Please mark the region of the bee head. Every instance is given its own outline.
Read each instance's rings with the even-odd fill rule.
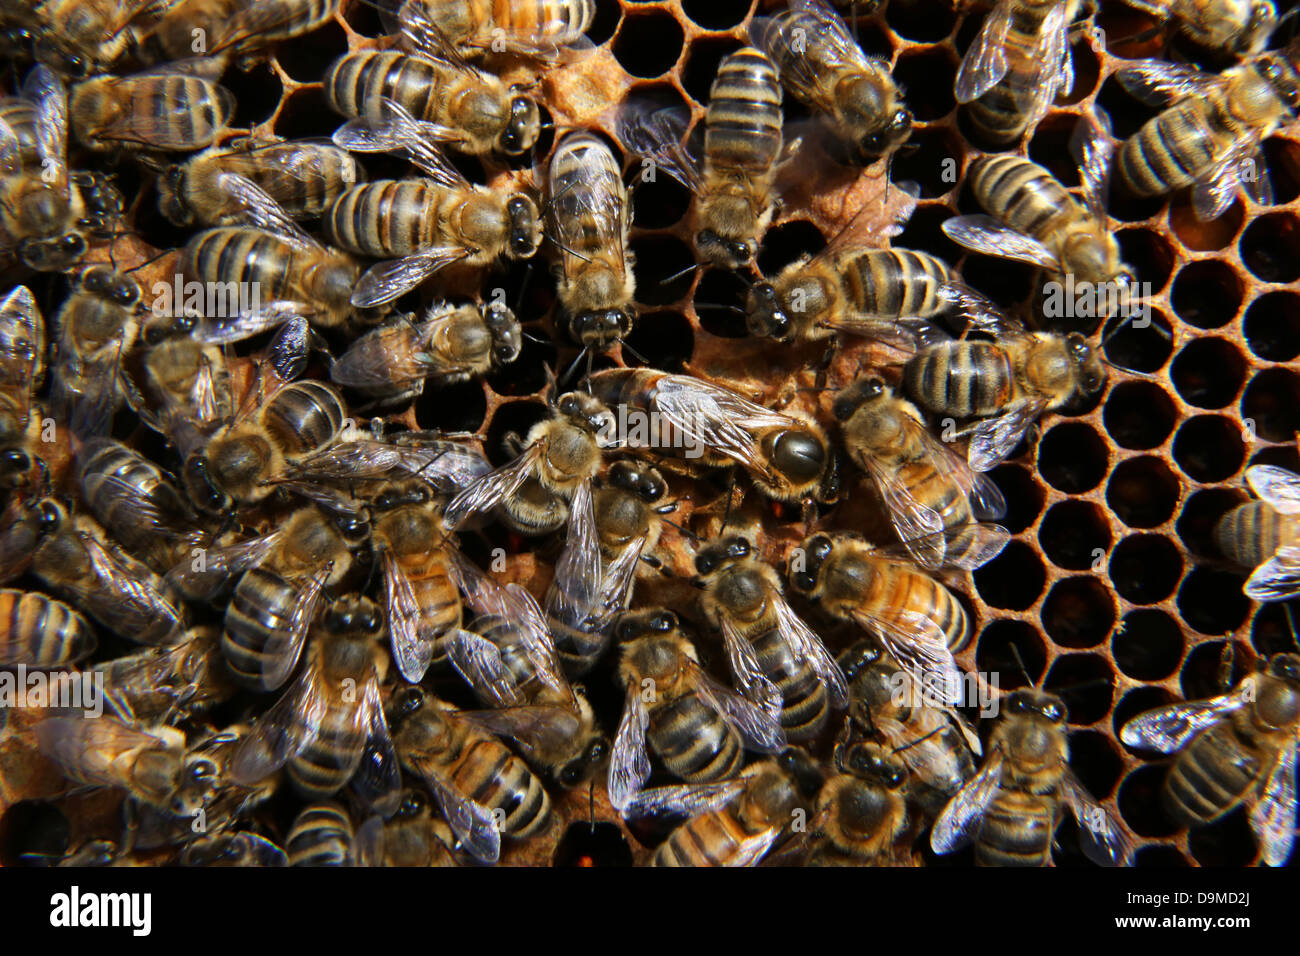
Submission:
[[[1038,718],[1052,725],[1064,725],[1067,714],[1067,709],[1063,700],[1057,696],[1034,690],[1018,690],[1008,695],[1002,706],[1005,713],[1012,716]]]
[[[510,197],[506,207],[509,222],[509,236],[508,253],[511,258],[522,259],[530,258],[537,252],[542,240],[543,232],[538,209],[534,201],[529,197],[521,194]]]
[[[721,540],[718,544],[705,548],[697,554],[695,561],[696,572],[702,576],[708,576],[724,567],[745,560],[754,552],[753,544],[742,535],[729,535]]]
[[[767,281],[753,285],[747,293],[745,313],[748,330],[755,336],[768,337],[778,341],[788,341],[791,336],[793,324],[784,306],[773,285]]]
[[[865,161],[875,161],[891,152],[905,141],[910,135],[913,123],[912,113],[906,108],[898,107],[885,125],[865,135],[858,143],[860,158]]]
[[[220,487],[212,475],[207,457],[201,454],[194,454],[186,461],[182,473],[182,479],[189,497],[196,507],[209,514],[221,514],[233,509],[233,500]]]
[[[326,610],[323,617],[324,626],[332,633],[343,635],[355,635],[367,637],[377,637],[383,628],[383,618],[379,609],[370,599],[360,595],[351,595],[340,598],[332,603]]]
[[[654,504],[664,499],[667,493],[667,485],[661,473],[653,467],[639,465],[629,461],[618,461],[611,466],[608,477],[611,485],[632,493],[648,504]]]
[[[1071,364],[1075,372],[1076,384],[1076,393],[1084,397],[1090,397],[1099,393],[1106,386],[1108,375],[1100,354],[1082,334],[1072,332],[1067,338],[1067,347]]]
[[[695,235],[695,247],[698,255],[702,260],[721,268],[736,270],[747,268],[753,261],[756,251],[754,244],[745,240],[729,239],[710,229],[702,229]]]
[[[559,398],[556,408],[559,415],[585,431],[601,436],[613,436],[616,432],[616,423],[613,415],[605,404],[587,392],[567,392]]]
[[[79,233],[68,232],[61,235],[45,238],[28,238],[19,243],[18,254],[23,263],[34,270],[43,272],[66,271],[85,255],[87,248],[86,241]]]
[[[811,595],[816,588],[824,561],[831,555],[834,547],[832,539],[828,535],[818,534],[807,539],[800,550],[793,553],[788,563],[790,584],[802,594]]]
[[[615,629],[615,637],[620,642],[628,642],[645,636],[667,634],[676,631],[680,625],[677,615],[669,610],[660,609],[645,611],[623,613]]]
[[[106,266],[92,266],[83,271],[80,276],[80,285],[87,292],[110,301],[124,308],[131,308],[140,300],[141,292],[138,283]]]
[[[1239,55],[1253,55],[1262,52],[1277,25],[1277,14],[1275,6],[1270,0],[1255,0],[1250,6],[1250,13],[1247,22],[1235,39],[1233,52]]]
[[[635,322],[635,311],[630,306],[597,310],[591,310],[574,315],[570,326],[573,336],[585,346],[602,349],[621,339],[631,331]]]
[[[484,323],[492,338],[492,360],[495,365],[502,366],[509,364],[517,359],[522,349],[522,328],[513,311],[503,304],[493,301],[483,305],[481,312]]]
[[[400,820],[405,821],[415,819],[424,814],[428,805],[426,797],[418,789],[410,788],[402,792],[399,805],[393,816],[394,821]]]
[[[30,506],[35,522],[38,535],[46,536],[56,533],[65,525],[68,517],[67,513],[63,506],[52,498],[42,498]]]
[[[820,791],[823,781],[822,773],[816,761],[803,749],[796,747],[788,747],[777,758],[777,764],[795,783],[797,788],[804,797],[811,797]]]
[[[906,782],[908,775],[906,766],[901,759],[876,744],[864,741],[859,741],[848,745],[835,748],[835,763],[838,770],[874,783],[888,790],[898,789]]]
[[[816,481],[826,471],[829,458],[829,449],[817,434],[808,429],[792,428],[780,432],[772,442],[771,457],[773,467],[793,487],[802,487]]]
[[[567,788],[572,788],[590,779],[596,769],[607,760],[610,750],[610,741],[602,735],[595,735],[588,740],[579,756],[565,764],[557,774],[558,783]]]
[[[847,680],[851,683],[855,681],[864,673],[883,659],[883,650],[877,641],[873,638],[865,638],[854,644],[840,656],[838,662],[845,675]]]
[[[832,405],[832,413],[837,420],[843,422],[852,417],[857,410],[868,403],[888,396],[889,389],[882,379],[872,376],[857,380],[838,394]]]
[[[516,86],[510,104],[510,112],[504,128],[497,140],[497,149],[504,154],[511,156],[521,155],[529,150],[535,145],[540,134],[541,122],[538,104],[533,98],[520,92],[521,87]]]
[[[179,816],[191,816],[204,805],[218,782],[219,772],[216,762],[207,756],[188,755],[183,763],[175,792],[171,799],[171,811]]]

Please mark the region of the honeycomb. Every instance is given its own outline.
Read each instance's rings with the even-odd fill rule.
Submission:
[[[1163,763],[1127,750],[1116,738],[1125,720],[1153,706],[1215,694],[1225,642],[1234,645],[1233,679],[1293,640],[1283,605],[1255,606],[1240,593],[1244,575],[1224,565],[1210,537],[1217,517],[1243,498],[1242,471],[1264,462],[1300,471],[1300,373],[1300,131],[1293,126],[1263,144],[1273,175],[1275,205],[1259,209],[1240,197],[1219,221],[1199,223],[1185,194],[1161,201],[1112,201],[1111,211],[1124,258],[1153,290],[1151,327],[1102,328],[1111,384],[1089,407],[1046,416],[1027,442],[991,474],[1007,498],[1012,541],[998,558],[978,571],[948,579],[971,615],[974,638],[958,659],[964,668],[999,674],[1004,691],[1031,681],[1066,693],[1073,768],[1135,840],[1135,865],[1246,865],[1258,859],[1244,808],[1192,834],[1172,828],[1155,801]],[[879,358],[867,344],[847,342],[826,371],[826,391],[814,387],[823,346],[787,347],[747,338],[742,317],[724,307],[740,303],[744,287],[725,273],[679,273],[693,262],[686,234],[687,191],[664,175],[636,186],[633,231],[640,319],[625,348],[597,358],[595,367],[642,364],[729,379],[755,400],[803,408],[831,427],[830,395]],[[894,158],[890,177],[919,183],[919,202],[894,244],[938,254],[956,265],[966,281],[1012,311],[1028,312],[1035,291],[1031,268],[968,253],[948,240],[939,225],[952,214],[981,212],[963,185],[965,166],[981,153],[956,111],[952,90],[957,67],[988,9],[945,0],[892,0],[851,23],[865,51],[888,58],[918,122],[909,148]],[[527,174],[565,128],[588,126],[613,134],[607,110],[632,95],[687,106],[699,121],[719,60],[744,45],[747,21],[774,5],[762,0],[599,0],[591,54],[542,76],[541,98],[555,125],[533,157],[509,165],[457,160],[479,182]],[[532,335],[517,363],[478,382],[427,391],[401,417],[407,426],[476,433],[494,465],[508,461],[501,438],[544,417],[547,368],[565,368],[576,352],[553,333],[553,287],[542,268],[521,266],[490,274],[452,277],[453,292],[503,288]],[[328,135],[340,121],[325,105],[318,78],[336,54],[388,44],[372,6],[347,0],[334,22],[223,78],[239,102],[232,126],[291,138]],[[907,197],[887,185],[884,165],[849,170],[810,149],[786,177],[783,206],[765,240],[758,264],[769,275],[850,227],[864,244],[886,246],[885,230]],[[1066,146],[1078,116],[1096,104],[1110,115],[1117,137],[1130,136],[1152,112],[1127,95],[1113,75],[1129,59],[1161,55],[1165,39],[1141,36],[1155,21],[1113,0],[1104,0],[1098,13],[1107,49],[1084,31],[1072,40],[1076,86],[1060,97],[1028,142],[1028,154],[1072,187],[1080,182]],[[117,807],[100,795],[62,796],[62,779],[10,733],[0,736],[0,848],[12,848],[21,832],[63,828],[71,842],[112,833]],[[646,861],[649,850],[618,819],[599,785],[563,796],[550,834],[506,850],[503,863],[563,863],[599,848],[615,862]],[[694,629],[700,651],[719,663],[722,649],[703,625],[690,587],[692,542],[669,527],[658,550],[668,572],[640,580],[635,604],[677,608]],[[186,235],[158,216],[150,175],[126,162],[112,170],[130,203],[131,236],[114,247],[118,265],[136,265],[183,243]],[[543,594],[560,544],[550,539],[523,541],[492,528],[465,548],[475,558],[500,545],[509,553],[505,577]],[[731,491],[724,480],[673,479],[679,522],[701,534],[715,533]],[[854,474],[846,500],[817,518],[821,527],[854,528],[883,541],[887,525],[867,481]],[[751,498],[739,510],[762,527],[763,556],[777,564],[808,531],[798,515]],[[608,659],[584,684],[608,731],[616,725],[622,701]],[[793,599],[836,652],[854,636]],[[1057,863],[1082,862],[1069,819],[1058,833]],[[298,805],[276,798],[264,826],[280,836]],[[141,271],[143,287],[171,274],[174,257],[165,255]],[[970,851],[939,859],[917,841],[925,865],[968,865]],[[372,178],[387,174],[389,160],[365,158]],[[591,818],[601,823],[600,841],[580,835]],[[807,117],[787,96],[788,119]]]

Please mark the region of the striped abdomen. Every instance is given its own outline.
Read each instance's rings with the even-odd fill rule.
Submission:
[[[817,677],[805,661],[798,657],[774,627],[754,637],[752,641],[760,669],[776,686],[782,695],[781,724],[791,742],[815,737],[824,728],[829,715],[829,695],[826,687]]]
[[[1043,81],[1040,45],[1043,21],[1055,3],[1022,3],[1013,6],[1010,24],[1003,47],[1007,63],[1007,72],[998,83],[977,99],[965,105],[968,116],[979,132],[990,141],[1003,144],[1019,139],[1025,130],[1029,119],[1026,107],[1034,95],[1036,86]]]
[[[325,214],[321,227],[331,242],[351,251],[377,257],[390,258],[405,256],[438,245],[443,223],[466,198],[460,193],[439,187],[427,180],[407,179],[377,181],[353,187],[343,192]]]
[[[322,803],[305,807],[295,819],[285,844],[289,866],[348,866],[352,864],[353,829],[350,818],[342,807],[332,803]]]
[[[1266,502],[1255,500],[1243,503],[1224,515],[1217,524],[1215,534],[1217,542],[1224,555],[1243,567],[1254,568],[1268,560],[1284,545],[1294,543],[1300,536],[1300,521],[1294,516],[1282,515]]]
[[[627,195],[620,168],[614,156],[602,140],[590,133],[577,133],[566,136],[554,154],[550,168],[551,215],[565,226],[560,230],[568,248],[592,260],[604,261],[609,259],[612,251],[607,247],[610,235],[618,236],[621,223],[600,221],[595,211],[627,207]]]
[[[693,867],[711,867],[724,866],[742,852],[744,842],[754,836],[728,806],[720,810],[706,812],[691,819],[671,833],[667,840],[656,850],[653,859],[653,866]]]
[[[1217,120],[1214,103],[1194,97],[1167,109],[1147,122],[1121,146],[1116,161],[1118,174],[1128,189],[1138,196],[1154,196],[1189,186],[1203,178],[1233,139]]]
[[[67,605],[40,593],[0,588],[0,623],[3,627],[0,637],[0,666],[49,667],[80,661],[93,652],[97,644],[95,633],[83,617]]]
[[[339,0],[259,0],[255,11],[251,10],[243,17],[237,16],[230,22],[243,41],[233,48],[239,52],[261,47],[273,42],[291,38],[310,32],[330,19],[339,6]]]
[[[495,615],[484,615],[475,622],[474,630],[483,637],[497,646],[501,653],[502,662],[513,678],[516,687],[522,687],[536,678],[536,670],[528,655],[520,634],[518,623]]]
[[[1051,861],[1051,849],[1054,831],[1059,820],[1059,805],[1054,796],[1004,788],[998,790],[987,808],[975,839],[975,860],[977,866],[1047,866]]]
[[[925,253],[899,249],[893,250],[870,249],[838,259],[837,268],[848,303],[853,311],[872,318],[891,319],[906,317],[930,317],[943,310],[948,304],[939,294],[940,288],[954,279],[953,273],[941,259]]]
[[[569,42],[589,28],[595,16],[595,0],[475,0],[407,0],[417,3],[445,36],[453,41],[485,46],[494,40],[494,30],[501,29],[510,37],[518,37],[536,41],[547,40],[560,44]]]
[[[226,126],[234,110],[233,96],[227,90],[197,76],[183,75],[168,75],[135,79],[113,80],[114,84],[125,84],[126,95],[116,94],[123,123],[109,127],[105,139],[120,140],[127,146],[147,145],[157,149],[193,150],[211,145]]]
[[[1262,778],[1265,767],[1260,754],[1242,740],[1234,723],[1226,722],[1211,727],[1199,734],[1187,748],[1181,752],[1169,770],[1162,793],[1164,804],[1170,815],[1182,825],[1195,826],[1215,820],[1237,805]]]
[[[540,782],[523,761],[494,738],[479,738],[469,741],[456,757],[453,767],[448,768],[447,775],[456,790],[472,801],[490,810],[501,810],[505,813],[500,832],[515,837],[527,837],[543,831],[549,819],[550,800]]]
[[[964,418],[992,415],[1001,412],[1010,400],[1015,389],[1015,378],[1010,356],[996,344],[978,341],[952,341],[936,345],[922,351],[908,362],[904,370],[904,383],[911,399],[931,412]]]
[[[261,412],[261,421],[286,457],[291,458],[313,452],[333,441],[343,427],[346,411],[342,399],[334,389],[317,381],[295,382],[276,392]]]
[[[222,165],[254,182],[270,195],[292,216],[304,218],[320,217],[348,186],[364,180],[366,172],[349,153],[331,145],[302,142],[258,146],[246,153],[228,154]],[[198,188],[215,188],[215,183],[202,183]]]
[[[284,647],[287,643],[294,613],[300,593],[300,587],[274,572],[261,568],[253,568],[245,573],[236,586],[225,615],[221,650],[231,674],[241,685],[263,690],[263,674],[272,671],[274,662],[267,648]]]
[[[782,97],[777,72],[770,59],[758,50],[745,48],[724,59],[712,86],[705,121],[704,156],[707,182],[710,173],[739,173],[747,175],[769,175],[782,150]]]
[[[1013,155],[999,155],[983,158],[972,164],[967,175],[975,198],[990,214],[1023,234],[1037,238],[1052,248],[1052,240],[1067,225],[1084,216],[1082,208],[1047,170],[1032,161]]]
[[[36,125],[36,107],[28,101],[17,97],[0,99],[0,121],[7,125],[14,135],[19,147],[17,155],[20,169],[41,169],[42,161]]]
[[[305,300],[299,289],[299,282],[305,269],[304,264],[297,261],[301,254],[290,244],[270,233],[251,228],[231,226],[209,229],[195,235],[183,249],[178,264],[180,270],[185,276],[203,283],[236,283],[249,288],[257,288],[259,301],[265,303],[281,299]]]
[[[308,800],[332,796],[344,786],[358,765],[365,742],[364,733],[358,728],[355,717],[357,704],[341,700],[341,686],[326,679],[322,688],[327,705],[314,738],[287,765],[288,774],[298,792]],[[361,682],[357,681],[357,690],[360,694]]]
[[[553,636],[555,649],[565,673],[570,676],[580,676],[588,672],[607,649],[610,641],[608,630],[591,629],[576,625],[551,614],[547,619]]]
[[[381,97],[395,101],[418,119],[433,119],[440,115],[438,96],[443,79],[437,64],[399,50],[365,51],[347,54],[333,62],[324,76],[324,91],[329,106],[343,116],[358,117],[377,110]]]
[[[915,613],[937,624],[943,631],[948,647],[954,651],[963,649],[970,637],[968,618],[961,605],[947,588],[926,575],[912,572],[896,566],[885,566],[882,573],[873,575],[863,601],[866,606],[885,610],[873,616],[886,620],[903,612]]]
[[[744,756],[740,739],[734,728],[695,694],[689,693],[661,705],[651,712],[647,732],[647,740],[651,748],[673,775],[688,783],[707,782],[733,777],[739,772]]]

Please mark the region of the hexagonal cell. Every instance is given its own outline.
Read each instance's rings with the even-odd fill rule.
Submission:
[[[989,473],[994,481],[1002,491],[1007,505],[1007,513],[997,522],[1013,534],[1018,534],[1032,524],[1042,509],[1044,501],[1044,491],[1035,479],[1031,470],[1019,465],[1002,464]]]
[[[764,238],[757,259],[758,266],[763,275],[771,276],[776,274],[787,265],[806,255],[812,255],[822,250],[826,244],[826,239],[815,225],[805,220],[793,220],[770,229]]]
[[[1029,143],[1028,155],[1030,159],[1047,169],[1065,188],[1074,188],[1080,184],[1079,168],[1070,150],[1070,141],[1080,119],[1072,114],[1053,114],[1044,118],[1034,131]]]
[[[946,206],[936,203],[921,203],[899,235],[892,242],[893,246],[923,251],[938,256],[949,262],[955,262],[963,253],[963,249],[951,240],[941,228],[942,222],[951,217],[953,212]]]
[[[671,176],[656,173],[653,180],[643,180],[638,177],[632,203],[634,227],[645,229],[658,229],[670,227],[684,218],[690,207],[692,195],[688,189]]]
[[[1220,518],[1242,500],[1242,495],[1230,489],[1213,488],[1199,491],[1189,497],[1182,508],[1176,524],[1176,531],[1188,551],[1195,555],[1212,557],[1218,555],[1218,548],[1214,538],[1214,530]]]
[[[428,389],[415,401],[415,416],[421,428],[438,429],[449,432],[476,432],[483,423],[486,416],[486,397],[479,381],[467,381]]]
[[[1171,303],[1176,313],[1181,319],[1198,328],[1218,328],[1230,322],[1240,307],[1242,299],[1242,286],[1235,270],[1229,265],[1218,260],[1208,259],[1190,263],[1179,271],[1172,288]]]
[[[1300,277],[1300,218],[1288,211],[1258,216],[1248,225],[1239,243],[1239,250],[1243,262],[1256,277],[1266,282],[1293,282]]]
[[[1250,602],[1241,591],[1243,578],[1240,574],[1203,567],[1193,569],[1180,589],[1177,604],[1180,615],[1188,626],[1206,634],[1225,634],[1242,625],[1249,614]]]
[[[701,106],[707,106],[710,98],[710,92],[720,64],[725,57],[745,46],[742,42],[732,37],[711,37],[698,39],[689,46],[681,73],[681,82],[687,94]]]
[[[1147,321],[1119,316],[1110,320],[1105,324],[1102,338],[1104,355],[1109,363],[1118,368],[1148,374],[1161,368],[1173,353],[1173,337],[1169,321],[1159,310],[1151,309]]]
[[[1300,143],[1276,135],[1266,139],[1262,146],[1269,174],[1275,206],[1289,204],[1300,196]]]
[[[1077,571],[1088,570],[1099,560],[1103,562],[1112,542],[1111,532],[1106,519],[1097,506],[1087,501],[1071,500],[1056,503],[1048,510],[1038,531],[1038,539],[1046,557],[1059,567]]]
[[[596,14],[590,27],[586,32],[586,36],[596,45],[602,45],[613,37],[619,26],[622,18],[622,9],[620,5],[615,3],[596,3]]]
[[[1242,427],[1225,416],[1204,415],[1191,418],[1181,426],[1174,440],[1173,451],[1174,459],[1185,474],[1197,481],[1208,483],[1223,481],[1238,471],[1245,456],[1245,447]]]
[[[745,319],[745,305],[747,288],[743,281],[732,272],[720,270],[707,270],[700,278],[693,297],[693,307],[703,329],[713,335],[725,338],[746,338],[749,334]]]
[[[740,24],[746,17],[752,5],[752,0],[682,0],[682,11],[694,22],[702,28],[713,30],[725,30]]]
[[[1043,638],[1035,628],[1026,622],[1015,620],[998,620],[987,625],[979,636],[975,658],[977,670],[988,675],[997,674],[999,686],[1003,692],[1020,687],[1036,686],[1046,668],[1047,650]]]
[[[1151,381],[1133,380],[1118,383],[1108,393],[1103,414],[1103,424],[1108,435],[1122,447],[1135,450],[1147,450],[1159,447],[1168,438],[1177,422],[1178,412],[1173,402],[1160,386]]]
[[[1173,591],[1182,575],[1183,561],[1178,548],[1164,536],[1151,534],[1141,534],[1127,537],[1121,540],[1112,552],[1109,564],[1109,576],[1118,594],[1132,603],[1142,605],[1155,604],[1167,598]]]
[[[952,111],[956,105],[953,93],[957,64],[946,48],[937,47],[902,53],[892,73],[905,92],[906,103],[917,121],[924,122],[940,119]]]
[[[333,21],[328,21],[312,32],[304,36],[300,42],[278,44],[274,59],[290,78],[301,83],[313,83],[321,80],[331,62],[348,51],[348,40],[344,29]],[[361,7],[365,5],[357,4],[353,7]]]
[[[511,433],[524,437],[533,425],[549,416],[549,409],[544,403],[534,400],[506,402],[495,410],[483,444],[484,452],[495,467],[509,463],[515,456],[506,448],[505,437]],[[422,428],[430,427],[423,422],[418,422]]]
[[[1070,764],[1087,791],[1098,800],[1104,800],[1113,792],[1123,773],[1123,761],[1115,745],[1105,734],[1090,730],[1078,730],[1071,733],[1069,741]]]
[[[897,182],[913,181],[919,185],[921,198],[933,198],[944,195],[955,188],[955,178],[960,150],[954,147],[947,131],[936,129],[917,129],[909,141],[909,148],[906,153],[895,157],[891,174]]]
[[[1114,469],[1107,485],[1106,500],[1113,512],[1128,526],[1147,529],[1160,526],[1170,519],[1177,505],[1181,491],[1180,480],[1162,459],[1154,456],[1144,456],[1126,460]]]
[[[630,241],[629,246],[635,257],[634,271],[636,279],[636,301],[652,305],[663,305],[679,301],[690,290],[694,275],[685,271],[695,264],[695,259],[690,247],[677,238],[668,236],[641,236]]]
[[[944,0],[911,0],[911,2],[888,4],[885,11],[886,21],[892,29],[902,37],[911,40],[923,42],[933,42],[943,39],[951,33],[956,17],[953,5]]]
[[[1171,837],[1181,829],[1164,812],[1161,796],[1166,770],[1162,766],[1149,765],[1140,767],[1129,773],[1120,787],[1117,804],[1124,821],[1135,834],[1142,837]]]
[[[982,293],[999,306],[1010,307],[1027,299],[1040,288],[1036,281],[1037,271],[1033,266],[1005,259],[968,252],[961,268],[962,277],[971,287]]]
[[[623,18],[612,48],[615,57],[627,72],[635,77],[649,78],[661,76],[676,64],[681,53],[684,37],[682,27],[670,13],[653,9],[645,10],[630,10]]]
[[[1296,616],[1295,604],[1294,600],[1283,602],[1274,602],[1260,605],[1252,620],[1251,641],[1257,654],[1264,658],[1280,653],[1295,653],[1297,637],[1294,632],[1291,618]]]
[[[1239,233],[1245,220],[1245,210],[1241,200],[1237,199],[1224,214],[1215,220],[1203,221],[1197,215],[1189,199],[1181,195],[1169,208],[1169,226],[1188,251],[1214,251],[1227,249]]]
[[[1096,91],[1101,68],[1097,53],[1093,50],[1086,37],[1081,36],[1072,43],[1071,51],[1074,82],[1071,89],[1061,91],[1057,98],[1058,103],[1078,103]]]
[[[0,819],[0,865],[11,867],[30,865],[31,858],[58,859],[68,851],[71,833],[71,824],[63,811],[52,803],[41,800],[20,800],[7,807]]]
[[[996,558],[973,573],[973,579],[979,595],[990,607],[1011,610],[1023,610],[1033,605],[1043,591],[1046,575],[1040,558],[1028,544],[1013,539]]]
[[[690,324],[681,313],[673,311],[664,311],[639,316],[633,331],[623,340],[622,347],[625,365],[647,366],[679,374],[694,351],[694,334]]]
[[[282,97],[283,87],[279,76],[265,63],[260,63],[247,70],[228,70],[222,75],[221,84],[235,95],[236,106],[229,125],[241,127],[251,127],[269,120],[276,112]],[[336,24],[329,24],[342,38],[344,33]],[[332,53],[325,62],[332,60],[336,53]],[[341,45],[340,51],[346,48],[345,40]],[[319,79],[319,74],[312,79]]]
[[[1185,645],[1182,629],[1170,615],[1158,609],[1138,609],[1125,615],[1111,640],[1112,654],[1116,664],[1125,675],[1136,680],[1149,681],[1161,680],[1176,672],[1182,661]]]
[[[1246,377],[1247,368],[1244,356],[1231,342],[1221,338],[1202,337],[1185,345],[1174,359],[1171,369],[1171,378],[1181,397],[1189,404],[1202,408],[1218,409],[1227,406],[1235,399]]]
[[[1044,691],[1060,696],[1067,704],[1069,724],[1089,725],[1105,718],[1110,711],[1114,690],[1114,674],[1109,662],[1101,654],[1065,654],[1054,661],[1044,682]]]
[[[1164,288],[1172,272],[1175,260],[1174,250],[1163,236],[1148,227],[1131,227],[1120,230],[1115,234],[1120,246],[1122,260],[1133,269],[1138,282],[1148,285],[1152,295]]]
[[[1284,442],[1294,441],[1300,426],[1300,376],[1289,369],[1279,367],[1265,370],[1255,376],[1247,387],[1241,403],[1243,418],[1251,422],[1257,435],[1269,441]]]
[[[1194,860],[1202,866],[1246,866],[1256,857],[1254,835],[1250,825],[1248,812],[1243,805],[1217,821],[1191,830],[1188,835],[1188,849]]]
[[[1282,362],[1290,361],[1300,355],[1300,295],[1290,291],[1276,291],[1258,297],[1248,306],[1243,323],[1247,345],[1255,355],[1267,361]]]
[[[1076,576],[1059,581],[1051,587],[1043,605],[1040,616],[1047,634],[1058,646],[1079,649],[1093,648],[1106,639],[1115,623],[1116,613],[1114,601],[1101,580],[1092,576]]]
[[[1212,640],[1199,643],[1189,653],[1180,673],[1180,688],[1185,700],[1201,700],[1221,695],[1231,688],[1236,686],[1245,675],[1250,672],[1252,660],[1249,649],[1237,641]],[[1231,664],[1225,680],[1225,659]]]
[[[1109,451],[1105,442],[1093,427],[1083,422],[1065,422],[1053,426],[1043,437],[1038,446],[1038,463],[1041,476],[1057,490],[1070,494],[1080,494],[1097,486],[1106,474],[1109,458]]]
[[[378,6],[364,3],[343,4],[344,9],[342,15],[349,28],[359,36],[371,38],[383,35],[386,31],[380,20]],[[282,43],[282,48],[290,45]]]

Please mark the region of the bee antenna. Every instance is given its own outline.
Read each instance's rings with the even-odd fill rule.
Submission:
[[[697,544],[701,542],[699,536],[682,525],[665,518],[661,518],[660,520],[674,528]]]
[[[664,278],[659,281],[658,285],[662,287],[674,281],[699,269],[700,267],[698,263],[693,263],[678,272]]]
[[[701,308],[731,311],[740,314],[744,314],[745,310],[734,304],[729,304],[695,301],[694,305],[697,311]]]
[[[945,728],[941,725],[925,735],[914,740],[891,751],[891,755],[896,755],[913,747],[918,745],[941,731]]]
[[[525,331],[521,333],[523,337],[528,340],[538,344],[547,345],[551,344],[550,340],[534,335]]]
[[[129,269],[125,270],[124,275],[128,275],[137,271],[157,261],[170,253],[173,250],[162,250],[152,257],[144,261]]]
[[[1300,650],[1300,637],[1297,636],[1297,630],[1294,616],[1289,600],[1282,604],[1288,620],[1292,642],[1298,652]]]
[[[1013,642],[1009,644],[1011,652],[1020,670],[1028,685],[1032,687],[1037,687],[1037,682],[1033,681],[1030,675],[1017,645]]]
[[[584,346],[572,363],[558,381],[567,383],[572,380],[572,377],[582,360],[590,354],[590,347]]]
[[[620,349],[629,353],[638,361],[645,365],[650,365],[649,361],[632,347],[630,345],[625,339],[620,342]]]

